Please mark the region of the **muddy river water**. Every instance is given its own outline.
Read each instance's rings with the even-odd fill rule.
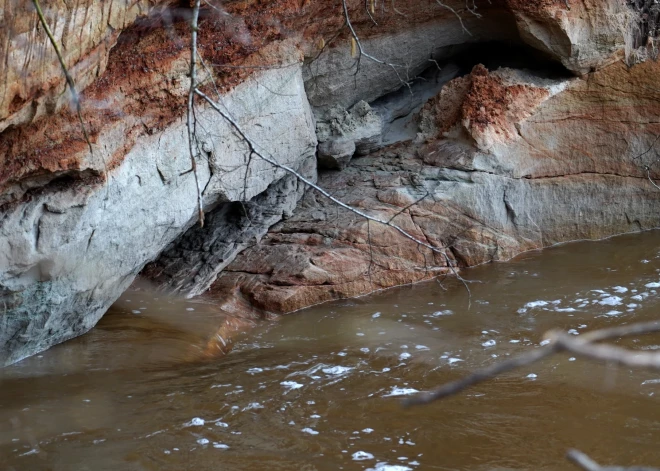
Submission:
[[[510,262],[485,265],[465,272],[472,292],[470,303],[465,288],[454,279],[402,287],[355,300],[325,304],[234,333],[233,349],[226,355],[209,356],[207,350],[215,332],[228,333],[227,321],[209,301],[164,299],[146,289],[126,293],[91,333],[0,371],[0,470],[367,470],[547,470],[574,469],[563,459],[568,448],[576,447],[603,464],[660,466],[660,372],[636,371],[593,363],[563,355],[509,374],[432,405],[402,410],[400,397],[460,377],[480,367],[538,347],[544,332],[557,327],[576,335],[597,328],[657,318],[660,310],[660,232],[648,232],[596,242],[578,242],[523,255]],[[660,334],[617,342],[632,348],[660,350]]]

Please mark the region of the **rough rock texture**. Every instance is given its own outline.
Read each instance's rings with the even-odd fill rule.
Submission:
[[[310,192],[293,217],[275,226],[259,245],[245,251],[224,271],[212,288],[212,294],[230,310],[237,299],[245,299],[262,311],[283,313],[328,300],[359,295],[379,289],[420,280],[448,272],[447,265],[466,267],[493,260],[505,260],[521,252],[570,240],[591,239],[660,226],[660,193],[649,182],[638,156],[651,147],[660,133],[660,101],[653,83],[660,72],[660,63],[648,62],[629,69],[617,62],[585,79],[549,79],[503,68],[493,73],[478,65],[470,75],[453,80],[424,108],[421,120],[432,137],[415,145],[405,144],[354,160],[344,172],[323,175],[318,182],[335,196],[374,217],[395,222],[418,239],[442,249],[442,254],[413,244],[392,228],[369,222]],[[657,159],[656,151],[641,158],[648,164]]]
[[[196,222],[196,191],[189,156],[181,150],[187,147],[185,123],[180,119],[159,134],[141,138],[128,153],[106,184],[100,184],[65,176],[37,189],[28,190],[19,202],[5,204],[0,221],[0,302],[5,308],[0,327],[0,362],[7,364],[86,331],[94,325],[110,305],[133,280],[145,263],[153,259],[171,242]],[[316,145],[312,115],[304,93],[301,71],[299,67],[262,71],[223,97],[223,104],[267,153],[297,169],[313,157]],[[205,203],[209,209],[220,202],[249,201],[285,175],[262,161],[252,161],[246,178],[247,152],[243,143],[215,111],[200,108],[197,112],[199,126],[208,131],[201,134],[204,152],[197,165]],[[97,140],[98,148],[113,148],[123,134],[111,132]]]
[[[660,133],[660,92],[654,83],[660,71],[660,62],[649,61],[629,68],[620,61],[582,79],[551,80],[532,76],[528,73],[504,69],[490,74],[481,67],[476,67],[471,75],[457,79],[442,91],[438,98],[427,105],[426,111],[436,117],[437,130],[449,136],[463,136],[474,144],[478,150],[471,158],[470,165],[477,170],[519,178],[534,178],[573,174],[590,173],[645,177],[644,166],[656,160],[655,152],[649,152],[641,159],[632,158],[647,151]],[[448,112],[457,102],[461,104],[452,112]]]
[[[0,132],[7,128],[37,120],[44,115],[52,113],[70,100],[70,95],[65,89],[65,80],[55,52],[40,26],[32,1],[5,1],[0,9],[0,54],[3,59],[0,65]],[[144,0],[111,0],[100,2],[88,0],[74,2],[52,1],[42,1],[42,9],[52,32],[61,49],[67,67],[80,88],[84,88],[105,71],[109,52],[123,29],[131,25],[137,18],[145,16],[154,5],[163,2]]]
[[[332,139],[320,142],[317,151],[317,159],[319,168],[341,170],[345,168],[349,163],[356,151],[356,147],[354,139],[350,137],[339,136]]]
[[[286,217],[290,217],[305,189],[305,185],[292,175],[286,176],[272,184],[261,194],[247,202],[223,203],[207,215],[204,226],[195,225],[167,248],[158,259],[147,267],[143,275],[169,291],[190,296],[199,295],[206,291],[217,276],[242,250],[258,242],[271,226]],[[312,180],[316,180],[316,167],[313,155],[303,162],[298,170],[304,176]]]
[[[305,70],[305,78],[309,100],[317,115],[323,118],[327,111],[337,107],[348,109],[361,100],[371,102],[385,94],[399,89],[405,82],[416,76],[433,64],[432,60],[441,61],[459,52],[465,44],[483,41],[519,41],[513,16],[505,10],[484,5],[482,19],[466,14],[463,27],[447,9],[443,15],[390,34],[364,37],[361,42],[365,52],[386,63],[377,63],[363,56],[359,63],[359,72],[356,73],[357,64],[348,45],[328,49],[314,59]],[[428,5],[420,8],[428,11]],[[370,30],[377,32],[376,27]]]
[[[506,0],[515,13],[518,28],[523,41],[542,51],[546,52],[562,62],[568,69],[579,74],[584,74],[602,67],[623,57],[626,51],[633,49],[634,35],[633,24],[637,18],[634,12],[621,0]]]

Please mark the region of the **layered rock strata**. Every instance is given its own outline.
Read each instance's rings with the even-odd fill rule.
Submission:
[[[660,63],[649,62],[630,68],[617,62],[584,79],[550,79],[504,68],[491,73],[477,65],[470,75],[452,80],[425,106],[420,118],[421,133],[417,142],[398,145],[369,156],[354,159],[345,171],[322,174],[318,184],[338,198],[373,217],[395,223],[421,241],[443,250],[439,253],[410,242],[394,228],[367,221],[312,192],[307,195],[292,218],[274,226],[261,243],[243,252],[220,276],[212,289],[213,296],[231,310],[233,296],[245,299],[262,311],[283,313],[328,300],[360,295],[371,291],[447,274],[454,267],[467,267],[494,260],[506,260],[523,251],[545,247],[570,240],[602,238],[614,234],[659,227],[660,192],[648,180],[645,167],[656,164],[658,153],[649,151],[660,136],[660,92],[653,83],[660,70]]]

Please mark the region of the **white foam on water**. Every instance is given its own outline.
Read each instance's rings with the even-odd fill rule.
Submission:
[[[531,373],[527,375],[526,378],[533,379],[535,379],[539,376],[535,375],[537,374]]]
[[[394,386],[391,391],[391,392],[381,397],[391,397],[409,395],[415,394],[419,392],[419,391],[413,388],[400,388],[396,386]]]
[[[612,306],[616,306],[622,304],[622,298],[618,296],[608,296],[597,302],[602,305]]]
[[[404,352],[399,355],[399,360],[405,360],[410,358],[411,356],[411,354],[406,352]]]
[[[247,406],[242,409],[242,411],[253,410],[260,409],[264,409],[265,407],[259,403],[258,402],[254,402],[247,405]]]
[[[200,445],[207,445],[209,442],[209,440],[205,438],[201,438],[197,440],[197,443]]]
[[[482,343],[482,346],[488,348],[488,347],[492,347],[496,345],[496,341],[491,339],[491,340],[486,341]]]
[[[526,303],[524,307],[529,308],[533,308],[545,306],[549,304],[549,302],[541,300],[536,300],[538,301],[534,301]]]
[[[431,314],[432,317],[437,317],[446,316],[454,314],[455,313],[451,310],[443,310],[441,311],[437,311]]]
[[[327,375],[342,375],[347,373],[354,369],[354,368],[350,367],[338,366],[332,366],[334,367],[326,368],[322,368],[322,370],[321,371]]]
[[[189,422],[183,425],[186,427],[195,426],[202,426],[205,424],[205,420],[201,418],[197,417],[195,417]]]
[[[652,282],[645,284],[646,289],[647,288],[652,289],[660,288],[660,282]]]
[[[279,384],[288,390],[293,390],[302,388],[304,385],[300,383],[298,383],[294,381],[284,381]]]
[[[613,287],[614,292],[619,293],[624,293],[628,291],[628,288],[621,286],[617,286]]]
[[[227,445],[222,443],[216,442],[213,443],[213,448],[220,449],[227,449],[230,447]]]
[[[319,433],[319,432],[314,430],[311,428],[303,428],[301,431],[308,434],[313,435],[318,435]]]
[[[20,456],[26,456],[30,455],[37,454],[39,453],[38,449],[34,448],[26,452],[19,455]]]
[[[374,459],[374,455],[370,453],[362,451],[358,451],[352,454],[352,459],[355,461],[369,460]]]
[[[368,468],[364,471],[411,471],[413,469],[407,466],[397,465],[391,465],[386,462],[380,462],[375,464],[375,468]]]

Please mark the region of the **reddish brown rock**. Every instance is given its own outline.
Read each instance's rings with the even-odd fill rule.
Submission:
[[[354,160],[344,172],[321,175],[319,184],[341,200],[374,217],[395,222],[419,240],[439,248],[439,253],[414,244],[391,228],[367,221],[310,191],[293,217],[275,226],[260,244],[243,252],[220,276],[210,292],[218,300],[239,296],[265,312],[285,313],[324,301],[364,294],[376,290],[449,273],[448,264],[461,268],[495,260],[505,260],[521,252],[571,240],[594,239],[658,226],[659,193],[647,179],[644,165],[656,163],[657,150],[640,157],[660,136],[658,91],[652,84],[660,71],[660,63],[648,62],[629,69],[622,63],[613,64],[584,79],[549,79],[506,69],[490,73],[478,65],[469,76],[453,80],[422,111],[423,130],[440,133],[416,144],[405,144]]]

